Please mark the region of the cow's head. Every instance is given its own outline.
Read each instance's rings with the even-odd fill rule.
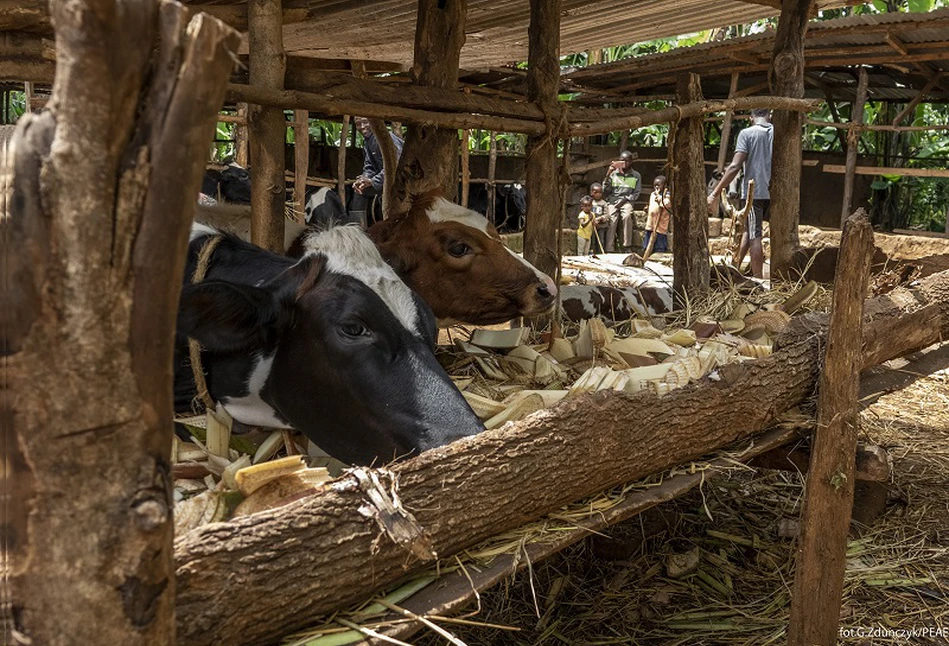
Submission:
[[[483,430],[483,426],[433,355],[436,324],[432,312],[384,263],[370,240],[357,227],[339,227],[310,236],[306,255],[294,264],[285,259],[287,268],[258,285],[215,279],[183,289],[178,322],[178,336],[195,338],[203,345],[209,392],[238,420],[250,424],[295,427],[337,459],[356,464],[383,462],[438,446]],[[241,271],[250,271],[249,245],[228,237],[229,244],[243,244]],[[279,262],[269,255],[265,262]]]
[[[231,162],[222,169],[207,169],[203,177],[201,192],[216,199],[220,198],[229,203],[244,204],[249,204],[251,197],[251,179],[249,171],[238,164]]]
[[[503,245],[494,227],[480,214],[431,194],[414,199],[409,211],[374,225],[369,232],[384,258],[407,284],[429,304],[441,323],[462,322],[474,324],[490,324],[503,322],[518,316],[533,317],[547,312],[553,305],[557,291],[554,281]]]

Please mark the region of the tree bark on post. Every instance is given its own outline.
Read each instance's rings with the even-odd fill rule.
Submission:
[[[418,15],[416,27],[414,58],[411,74],[416,85],[440,88],[456,88],[461,49],[465,41],[465,28],[467,13],[467,0],[418,0]],[[412,195],[436,189],[449,199],[454,199],[457,192],[457,131],[428,125],[412,125],[408,127],[393,189],[392,209],[396,212],[408,209]]]
[[[463,129],[460,141],[461,177],[461,188],[460,205],[467,207],[469,198],[470,178],[470,154],[469,145],[470,133],[469,129]]]
[[[284,153],[287,127],[283,108],[250,105],[248,125],[250,147],[251,177],[251,239],[254,244],[276,252],[284,251],[284,209],[286,186]],[[247,0],[250,81],[253,85],[273,90],[283,90],[286,63],[286,56],[283,48],[282,27],[283,12],[280,0]]]
[[[294,115],[294,185],[293,198],[295,218],[299,223],[304,221],[306,194],[309,159],[309,113],[305,110],[295,110]]]
[[[724,170],[727,160],[727,155],[729,147],[733,117],[733,111],[727,111],[724,117],[722,127],[720,144],[717,163],[717,169],[720,173]],[[737,90],[739,76],[739,72],[733,72],[731,76],[730,86],[728,98],[733,98]]]
[[[347,142],[349,130],[350,115],[344,115],[342,119],[337,158],[337,191],[344,207],[346,207],[346,171],[347,149]]]
[[[0,174],[13,177],[13,194],[1,217],[5,268],[13,279],[5,288],[2,317],[5,390],[0,399],[0,425],[6,465],[2,478],[15,486],[2,519],[5,578],[0,619],[5,643],[138,645],[175,643],[170,450],[172,434],[172,356],[175,320],[189,232],[207,150],[240,39],[237,33],[202,13],[192,19],[180,3],[103,0],[81,3],[53,0],[49,5],[56,32],[57,68],[49,111],[23,117],[18,125],[11,164],[3,164]]]
[[[177,539],[179,638],[190,645],[268,643],[311,622],[314,615],[331,613],[431,563],[432,549],[443,559],[486,538],[514,529],[583,496],[696,459],[733,441],[744,440],[772,423],[775,417],[811,397],[819,372],[826,317],[809,315],[793,321],[778,350],[766,359],[719,367],[716,379],[706,378],[663,395],[602,391],[562,402],[553,409],[425,453],[375,474],[385,481],[397,480],[399,499],[412,511],[416,542],[396,543],[373,516],[368,489],[353,474],[335,483],[332,489],[276,509],[196,529]],[[916,350],[949,336],[949,271],[927,277],[913,290],[898,288],[886,296],[868,301],[865,310],[874,315],[864,328],[863,368]],[[592,466],[581,471],[569,467],[578,463]]]
[[[817,425],[807,478],[801,524],[802,529],[797,554],[788,636],[788,646],[805,646],[837,643],[840,606],[846,562],[847,541],[854,495],[855,457],[859,424],[858,417],[859,374],[863,358],[861,333],[864,303],[869,281],[869,269],[873,246],[873,230],[862,209],[845,221],[834,283],[833,304],[822,371],[819,379]]]
[[[681,120],[672,125],[669,152],[671,167],[674,242],[673,247],[674,292],[681,305],[706,292],[710,283],[710,271],[708,249],[708,223],[703,148],[703,117],[699,116]],[[677,103],[683,104],[702,101],[700,78],[697,74],[680,74],[677,85]]]
[[[849,216],[852,203],[852,199],[860,133],[859,126],[863,124],[864,109],[867,98],[868,86],[868,75],[865,67],[860,67],[858,74],[858,84],[851,117],[851,126],[847,131],[847,149],[841,217],[841,227],[843,227]]]
[[[771,206],[771,277],[789,275],[792,254],[799,247],[800,189],[802,150],[802,118],[801,112],[778,110],[773,115],[774,131],[771,180],[769,189]],[[784,97],[800,98],[804,96],[804,61],[803,44],[813,0],[781,0],[781,9],[769,73],[772,95]]]
[[[562,0],[530,0],[529,46],[527,80],[527,98],[541,108],[546,116],[547,128],[545,134],[529,136],[527,145],[525,182],[527,207],[524,234],[524,257],[538,269],[549,276],[555,276],[560,262],[557,239],[562,225],[562,191],[557,152],[561,113],[558,97],[560,72],[559,57]]]
[[[248,104],[244,103],[237,103],[237,116],[244,121],[236,123],[234,127],[235,149],[235,162],[246,169],[249,165],[249,149],[247,120],[248,118]]]

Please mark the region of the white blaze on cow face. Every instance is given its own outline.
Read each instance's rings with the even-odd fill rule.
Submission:
[[[480,231],[489,237],[498,237],[492,228],[488,229],[490,225],[486,218],[475,211],[449,201],[443,198],[437,198],[432,206],[427,212],[429,219],[432,223],[437,223],[451,221],[459,223]]]
[[[263,400],[260,394],[271,372],[274,355],[265,356],[258,356],[248,379],[247,388],[248,394],[241,397],[223,397],[221,402],[225,409],[232,418],[244,424],[272,428],[289,428],[287,422],[279,417],[274,409]]]
[[[376,247],[360,228],[353,226],[338,226],[307,236],[305,243],[306,255],[323,254],[327,259],[327,270],[357,279],[369,287],[380,297],[403,326],[417,336],[424,337],[419,324],[419,315],[412,291],[383,259]]]

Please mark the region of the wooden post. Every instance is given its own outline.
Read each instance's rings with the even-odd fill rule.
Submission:
[[[857,161],[860,132],[859,126],[863,124],[863,118],[868,89],[868,75],[865,67],[861,67],[859,71],[857,92],[851,115],[851,126],[847,132],[847,149],[841,217],[841,227],[847,220],[851,209],[855,172]]]
[[[293,198],[295,219],[299,222],[303,222],[305,217],[306,187],[306,182],[308,174],[309,156],[309,113],[305,110],[295,110],[294,115],[294,185]]]
[[[446,197],[453,200],[457,192],[458,163],[457,146],[457,130],[427,125],[411,124],[408,129],[394,182],[392,208],[396,213],[408,209],[411,195],[437,189]],[[465,41],[465,26],[467,14],[467,0],[418,0],[414,60],[411,72],[414,82],[421,86],[440,88],[456,88],[461,49]]]
[[[338,148],[337,167],[337,191],[344,208],[346,205],[346,171],[347,149],[347,143],[350,119],[350,115],[343,115]]]
[[[496,173],[497,151],[497,134],[494,130],[489,133],[489,151],[488,172],[486,185],[487,201],[486,217],[492,224],[495,222],[496,200],[496,189],[495,185]]]
[[[251,194],[251,239],[254,244],[276,252],[284,252],[285,159],[284,154],[287,125],[282,108],[254,105],[249,108],[248,123],[252,185]],[[282,36],[282,6],[280,0],[249,0],[247,4],[249,35],[250,82],[254,85],[276,91],[283,90],[286,61]]]
[[[48,5],[56,30],[56,79],[53,89],[54,110],[23,116],[16,127],[14,159],[0,161],[3,180],[12,179],[12,199],[3,203],[4,271],[12,278],[3,295],[4,395],[0,400],[0,439],[3,445],[3,507],[2,520],[4,580],[0,589],[0,635],[4,644],[109,644],[113,646],[175,643],[171,452],[173,407],[172,386],[173,339],[188,240],[207,149],[241,37],[205,13],[192,17],[180,3],[133,0],[76,3],[54,0]]]
[[[673,248],[673,265],[674,271],[673,288],[679,303],[683,304],[707,291],[710,283],[710,269],[708,251],[708,223],[703,150],[703,117],[692,117],[673,124],[670,134],[669,151],[673,207],[673,230],[675,234]],[[683,104],[702,100],[700,77],[695,74],[681,74],[678,79],[676,102]]]
[[[237,103],[237,115],[239,120],[235,124],[234,130],[235,144],[235,162],[240,166],[246,168],[249,166],[248,131],[247,123],[248,117],[248,103]]]
[[[469,129],[462,129],[462,136],[460,142],[461,172],[461,196],[460,201],[461,205],[467,207],[469,197],[470,175],[470,158],[469,143],[470,133]]]
[[[833,306],[827,338],[826,353],[819,383],[817,428],[807,478],[788,632],[788,646],[832,645],[837,643],[839,617],[855,479],[855,457],[858,429],[858,407],[859,375],[862,363],[862,333],[863,309],[869,281],[869,268],[873,245],[873,230],[861,208],[844,225],[834,283]]]
[[[802,116],[798,111],[778,110],[773,116],[774,132],[771,181],[769,188],[771,208],[771,278],[790,274],[792,255],[799,246],[800,187],[802,148]],[[784,97],[801,98],[804,94],[804,64],[803,43],[813,0],[781,0],[781,12],[776,33],[769,75],[773,95]]]
[[[25,113],[33,113],[32,104],[34,85],[32,82],[24,82],[25,108]]]
[[[527,146],[526,175],[527,210],[524,234],[524,257],[538,269],[549,276],[555,276],[560,262],[557,252],[557,240],[562,225],[561,188],[557,154],[558,132],[548,130],[545,134],[529,136]],[[556,127],[561,107],[558,102],[559,78],[560,27],[562,0],[530,0],[529,47],[527,81],[527,98],[541,108],[548,117],[548,123]]]
[[[721,134],[721,139],[717,164],[717,171],[722,172],[726,164],[729,146],[731,129],[733,118],[733,111],[727,111],[724,117]],[[731,76],[730,86],[728,98],[733,98],[736,93],[739,76],[739,72],[733,72]]]
[[[943,76],[944,72],[938,72],[931,77],[927,83],[906,106],[892,121],[892,126],[899,126],[903,119],[910,115],[914,112],[916,107],[926,95],[930,93],[935,86],[938,85]]]

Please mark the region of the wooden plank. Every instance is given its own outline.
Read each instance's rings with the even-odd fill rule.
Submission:
[[[837,638],[850,521],[854,492],[855,458],[859,426],[858,409],[859,374],[862,361],[862,338],[863,308],[869,281],[869,271],[873,245],[873,229],[861,208],[844,223],[839,256],[834,282],[833,305],[827,337],[827,346],[819,383],[817,426],[806,485],[788,631],[788,646],[809,646],[813,644],[836,644]]]
[[[949,169],[928,169],[888,167],[856,166],[853,172],[858,175],[893,175],[906,176],[929,177],[949,177]],[[846,166],[842,165],[823,164],[822,171],[830,173],[846,173]]]
[[[497,152],[497,132],[491,131],[489,137],[489,149],[488,174],[486,186],[487,196],[487,203],[486,216],[487,220],[493,224],[495,222],[496,204],[496,174]]]
[[[864,109],[867,98],[868,74],[865,67],[861,67],[859,71],[857,92],[855,101],[853,105],[851,121],[854,127],[848,131],[844,184],[841,215],[841,227],[850,215],[854,182],[854,171],[856,167],[859,138],[859,127],[863,122]]]
[[[460,141],[461,175],[461,181],[462,187],[460,201],[461,205],[467,207],[468,203],[470,183],[470,151],[469,147],[470,133],[470,129],[462,129],[462,135]]]

